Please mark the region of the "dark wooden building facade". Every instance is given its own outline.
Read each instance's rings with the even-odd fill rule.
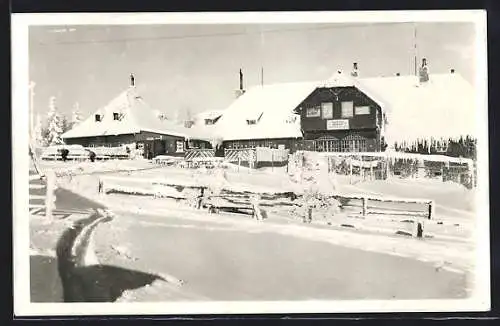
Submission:
[[[149,159],[158,155],[183,156],[185,151],[186,146],[184,137],[176,136],[145,131],[133,134],[108,135],[102,136],[71,138],[64,139],[68,145],[77,144],[87,147],[98,147],[102,146],[109,147],[116,147],[128,144],[135,143],[136,145],[136,149],[142,149],[144,157]]]
[[[304,149],[332,152],[373,152],[383,150],[383,142],[381,130],[383,127],[384,119],[381,107],[373,100],[356,87],[337,87],[327,88],[318,88],[305,99],[295,111],[301,118],[301,127],[303,135]]]

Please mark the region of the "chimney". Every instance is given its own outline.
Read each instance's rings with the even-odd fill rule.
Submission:
[[[239,90],[242,91],[243,91],[244,87],[243,89],[243,76],[242,69],[240,69],[239,72]]]
[[[353,65],[353,69],[351,73],[351,76],[354,77],[358,77],[358,66],[357,62],[354,62]]]
[[[130,85],[131,87],[135,87],[135,78],[133,73],[131,73],[130,76]]]
[[[245,91],[243,85],[243,76],[242,69],[240,69],[239,72],[239,89],[235,91],[235,97],[238,98],[245,93]]]
[[[451,74],[454,74],[455,73],[455,69],[452,68],[450,71]]]
[[[429,72],[426,58],[423,58],[422,60],[422,64],[419,70],[419,79],[420,83],[424,83],[428,81],[429,79]]]

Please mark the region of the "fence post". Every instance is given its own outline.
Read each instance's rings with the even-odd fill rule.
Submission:
[[[98,193],[102,193],[104,192],[103,189],[104,191],[103,186],[103,181],[104,180],[100,179],[98,181]]]
[[[274,152],[272,148],[271,151],[271,159],[272,167],[272,171],[274,171]]]
[[[435,207],[434,202],[433,200],[429,201],[428,216],[428,218],[429,220],[433,218],[435,214]]]
[[[311,223],[312,219],[312,207],[310,206],[308,206],[307,219],[307,223]]]
[[[238,156],[238,172],[240,171],[241,157],[241,151],[236,152],[239,154],[237,154]]]
[[[418,238],[423,238],[424,225],[423,221],[421,221],[417,219],[416,221],[416,225],[415,236]]]
[[[349,176],[349,183],[352,184],[352,178],[353,170],[352,161],[352,157],[350,157],[349,160],[349,171],[350,169]]]
[[[203,205],[203,201],[205,194],[205,188],[201,187],[200,189],[200,193],[197,204],[197,209],[201,209]]]
[[[363,197],[362,200],[362,215],[364,218],[367,214],[367,204],[368,200],[367,197]]]
[[[46,217],[50,219],[54,218],[53,217],[53,212],[55,204],[56,197],[54,191],[55,193],[56,185],[56,176],[54,171],[50,170],[48,170],[46,174],[46,199],[45,203],[46,211]]]
[[[475,170],[476,170],[475,166],[475,162],[474,161],[469,164],[468,163],[469,168],[469,172],[471,177],[470,176],[471,187],[474,188],[475,186]]]
[[[385,161],[385,178],[386,180],[390,178],[389,174],[390,172],[389,158],[387,157]]]
[[[262,210],[260,208],[260,195],[256,194],[252,199],[252,205],[254,212],[254,216],[258,221],[263,220]]]

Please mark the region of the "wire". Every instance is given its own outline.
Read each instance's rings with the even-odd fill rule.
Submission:
[[[59,45],[69,45],[90,44],[111,43],[132,42],[136,42],[158,40],[177,40],[199,38],[229,36],[236,36],[253,34],[282,33],[304,31],[321,30],[354,28],[380,26],[408,24],[404,22],[399,23],[372,23],[354,24],[331,26],[333,25],[319,27],[301,28],[278,29],[270,30],[264,30],[252,32],[230,32],[222,33],[200,34],[187,35],[169,36],[148,37],[140,38],[129,38],[117,39],[99,40],[77,41],[71,41],[48,43],[38,42],[38,45],[46,46]],[[331,23],[335,25],[340,23]]]

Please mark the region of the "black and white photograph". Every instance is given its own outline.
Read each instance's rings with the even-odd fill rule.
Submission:
[[[483,311],[490,309],[487,73],[486,68],[486,13],[482,11],[378,12],[132,13],[12,14],[14,295],[15,315],[306,313]]]

